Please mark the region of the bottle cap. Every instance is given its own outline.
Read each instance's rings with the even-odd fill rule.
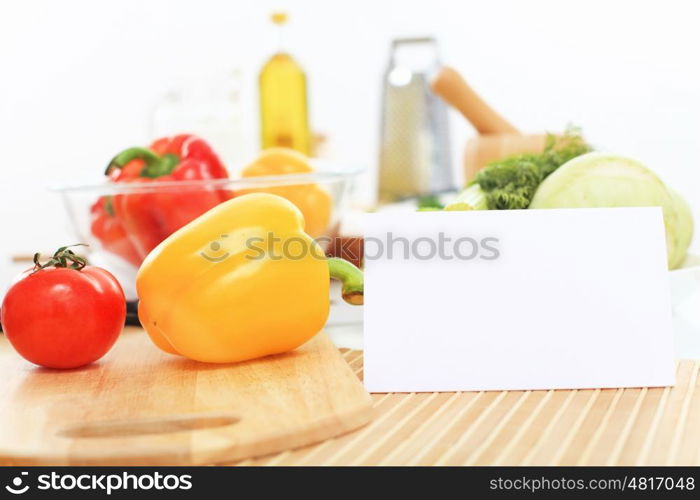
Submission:
[[[280,25],[285,24],[288,18],[288,17],[287,13],[283,12],[273,12],[270,17],[271,21],[275,24]]]

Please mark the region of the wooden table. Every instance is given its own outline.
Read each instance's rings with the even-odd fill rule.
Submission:
[[[239,465],[569,465],[700,465],[700,361],[680,361],[677,365],[677,384],[675,388],[484,392],[452,393],[374,394],[374,420],[366,427],[323,443],[266,457],[243,461]],[[343,350],[343,355],[361,379],[364,360],[361,351]]]
[[[370,424],[353,432],[310,446],[241,462],[236,465],[577,465],[700,465],[700,361],[679,361],[677,365],[677,384],[674,388],[573,390],[394,394],[373,394],[373,419]],[[363,351],[341,349],[342,355],[360,379],[363,375]]]

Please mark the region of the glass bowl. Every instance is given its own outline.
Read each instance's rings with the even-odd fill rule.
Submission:
[[[335,237],[348,204],[354,178],[361,171],[339,170],[314,162],[315,171],[310,173],[230,179],[117,183],[104,180],[90,184],[57,186],[52,189],[60,194],[78,241],[90,245],[85,251],[91,264],[105,268],[114,274],[122,285],[128,301],[136,299],[135,278],[138,267],[152,247],[175,230],[187,220],[195,218],[216,204],[230,198],[253,192],[268,192],[286,197],[298,206],[308,221],[306,231],[324,247]],[[122,223],[115,203],[122,207],[131,202],[143,206],[148,205],[177,207],[177,200],[183,200],[182,206],[189,207],[153,237],[145,244],[143,231],[131,224],[136,217],[132,215],[130,223]],[[326,193],[312,198],[322,202],[317,211],[314,205],[307,202],[304,207],[294,199],[296,194],[310,189]],[[187,197],[195,201],[188,204]]]

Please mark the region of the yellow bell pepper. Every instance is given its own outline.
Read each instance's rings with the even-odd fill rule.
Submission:
[[[139,319],[155,344],[164,351],[200,361],[218,363],[236,362],[289,351],[303,344],[323,328],[329,313],[329,278],[337,278],[343,282],[343,297],[350,303],[361,304],[363,299],[362,272],[348,262],[338,259],[327,259],[318,245],[303,229],[303,218],[299,209],[286,199],[272,194],[256,193],[240,196],[219,205],[168,237],[149,254],[139,270],[136,283],[139,300]]]
[[[314,238],[321,236],[328,231],[331,218],[333,201],[330,195],[323,187],[316,184],[299,184],[301,185],[273,186],[257,189],[249,189],[241,192],[257,192],[261,191],[279,195],[294,203],[303,213],[305,221],[305,231]],[[242,171],[242,177],[273,176],[292,174],[310,173],[314,170],[304,155],[294,150],[285,148],[271,148],[262,152],[257,159]]]

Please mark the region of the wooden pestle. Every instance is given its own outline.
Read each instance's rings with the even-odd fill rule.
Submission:
[[[484,166],[491,161],[499,159],[514,154],[528,152],[539,152],[543,150],[546,136],[542,134],[525,135],[520,133],[515,127],[498,113],[471,88],[464,79],[455,69],[446,66],[439,71],[430,84],[433,92],[458,111],[474,126],[478,135],[467,142],[464,155],[464,163],[465,179],[470,180]]]

